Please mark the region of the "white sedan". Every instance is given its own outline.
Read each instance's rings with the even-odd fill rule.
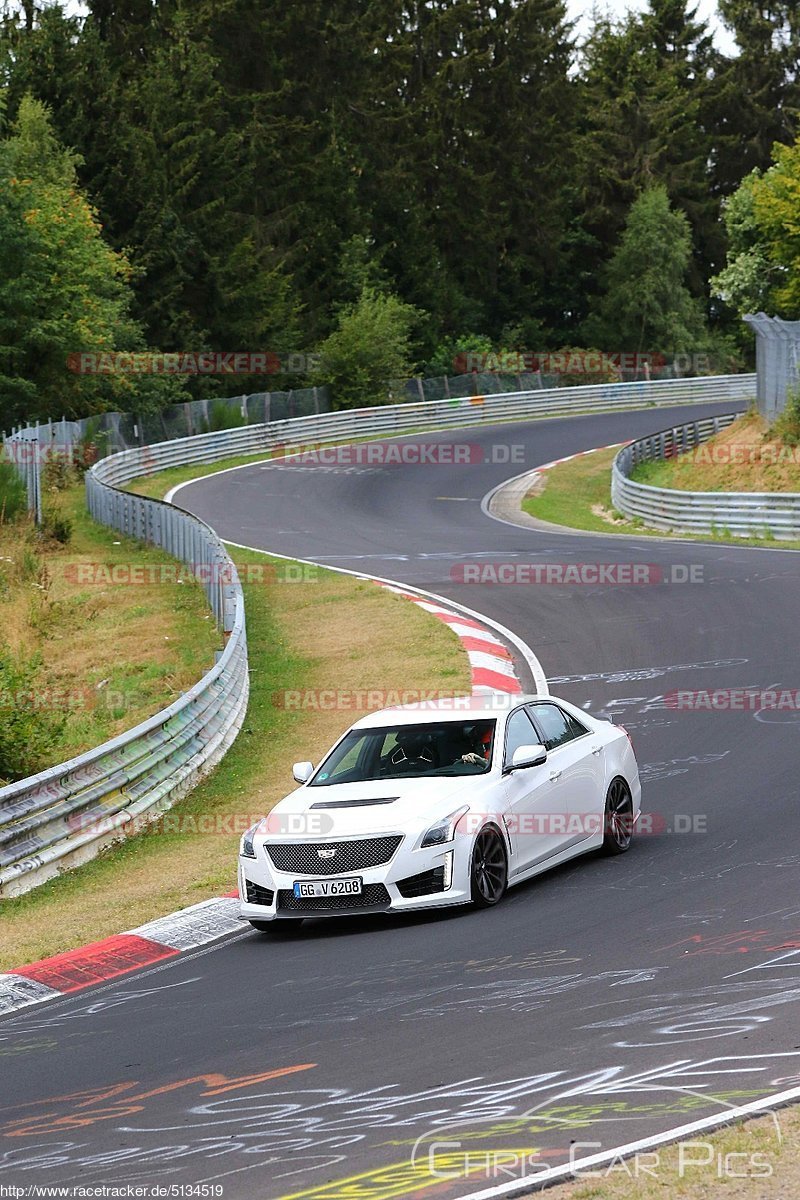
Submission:
[[[628,850],[640,809],[641,790],[636,759],[626,730],[552,696],[506,696],[491,694],[385,709],[358,720],[315,768],[311,762],[296,763],[293,774],[299,786],[241,838],[238,874],[241,918],[264,932],[275,919],[403,911],[472,903],[483,908],[496,904],[508,888],[579,854],[601,848],[614,855]]]

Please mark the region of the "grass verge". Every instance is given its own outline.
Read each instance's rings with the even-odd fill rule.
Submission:
[[[176,563],[160,550],[137,543],[93,522],[86,513],[83,486],[77,483],[57,495],[58,516],[72,524],[68,543],[44,539],[26,518],[0,524],[0,649],[5,645],[8,667],[0,673],[0,719],[4,724],[0,745],[0,777],[22,777],[101,743],[165,707],[209,669],[221,642],[201,587],[184,571],[181,586],[176,586]],[[14,724],[21,742],[31,733],[29,743],[2,753]]]
[[[696,1134],[695,1138],[650,1152],[642,1152],[638,1157],[597,1168],[593,1178],[582,1177],[574,1182],[553,1187],[546,1194],[554,1200],[619,1200],[634,1195],[640,1200],[707,1200],[713,1197],[728,1200],[780,1200],[800,1196],[800,1155],[796,1152],[800,1135],[800,1106],[777,1110],[774,1115],[737,1123],[713,1135]]]
[[[628,520],[611,507],[610,489],[611,467],[618,449],[610,449],[573,459],[551,469],[542,475],[541,481],[522,501],[522,510],[535,518],[573,529],[604,533],[682,539],[690,537],[692,541],[701,542],[787,549],[800,549],[800,541],[786,541],[767,538],[735,537],[722,531],[714,535],[672,534],[646,527],[639,521]]]
[[[260,583],[257,571],[245,572],[257,581],[244,583],[251,673],[251,699],[244,727],[218,768],[171,811],[169,827],[158,826],[113,848],[77,871],[70,872],[21,897],[0,902],[0,971],[116,933],[186,905],[233,889],[239,826],[264,813],[292,787],[291,763],[301,759],[317,760],[338,734],[359,715],[366,690],[470,691],[468,659],[450,630],[404,599],[369,582],[320,570],[315,581],[288,584],[269,572]],[[237,551],[237,561],[261,566],[270,560],[254,552]],[[206,829],[210,823],[216,832],[200,832],[200,817]]]
[[[800,492],[800,447],[785,444],[768,426],[758,412],[749,412],[730,426],[691,451],[670,459],[642,463],[634,469],[633,478],[647,484],[679,490],[719,492],[726,491],[749,492]]]

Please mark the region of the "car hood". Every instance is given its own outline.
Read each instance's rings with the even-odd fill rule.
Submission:
[[[325,787],[300,787],[275,805],[266,819],[266,828],[259,831],[267,840],[302,840],[309,838],[367,835],[371,833],[404,832],[425,828],[465,804],[472,804],[488,791],[490,776],[462,777],[456,778],[410,779],[334,785]]]

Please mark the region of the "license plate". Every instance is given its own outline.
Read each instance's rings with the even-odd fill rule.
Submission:
[[[362,879],[354,877],[345,879],[297,881],[293,883],[293,893],[296,898],[327,898],[341,896],[362,894]]]

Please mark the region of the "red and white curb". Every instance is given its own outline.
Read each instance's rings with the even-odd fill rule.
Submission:
[[[596,447],[557,459],[539,466],[534,469],[530,474],[535,474],[539,472],[549,470],[572,460],[607,450],[619,448],[629,444],[631,439],[627,441],[610,444],[600,447]]]
[[[207,900],[150,922],[132,930],[0,974],[0,1015],[37,1003],[87,988],[200,947],[243,928],[238,918],[238,899],[231,895]]]
[[[459,639],[467,654],[470,663],[472,690],[489,688],[494,691],[520,694],[523,689],[517,675],[512,656],[506,646],[482,623],[426,598],[405,590],[401,586],[382,584],[386,589],[404,597],[446,624]]]
[[[238,917],[239,902],[236,892],[222,897],[212,898],[120,934],[0,974],[0,1016],[48,1000],[88,988],[201,947],[243,929]],[[420,608],[447,624],[463,645],[470,662],[472,691],[489,689],[498,693],[519,694],[523,691],[510,651],[480,615],[448,603],[435,594],[412,591],[394,581],[374,580],[383,587],[417,604]],[[528,647],[502,626],[494,626],[514,643],[533,673],[538,691],[546,695],[547,684],[540,666]]]

